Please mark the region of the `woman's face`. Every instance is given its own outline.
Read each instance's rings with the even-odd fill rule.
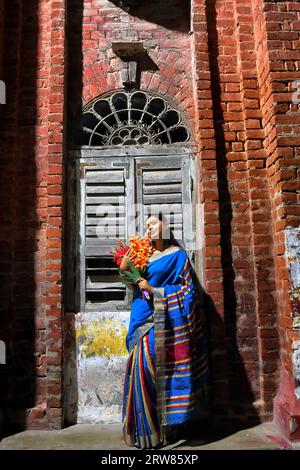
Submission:
[[[153,216],[152,216],[147,219],[146,224],[146,234],[150,240],[156,240],[161,239],[162,234],[163,222],[157,218]]]

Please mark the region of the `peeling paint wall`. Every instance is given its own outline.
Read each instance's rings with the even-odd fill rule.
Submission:
[[[292,307],[293,329],[296,339],[293,343],[293,354],[292,358],[293,362],[294,376],[298,383],[295,392],[298,399],[300,399],[300,227],[287,227],[285,232],[286,246],[286,260],[289,273],[290,283],[291,283],[290,298]]]
[[[70,423],[121,423],[123,383],[128,354],[125,345],[125,340],[128,327],[129,312],[110,312],[108,313],[88,313],[69,314],[66,321],[65,342],[65,398],[64,402],[65,412],[65,422]]]

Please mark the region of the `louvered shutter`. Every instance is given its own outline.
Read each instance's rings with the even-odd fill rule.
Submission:
[[[113,263],[110,251],[121,239],[128,242],[129,236],[135,233],[141,236],[145,231],[145,222],[152,209],[156,214],[160,208],[169,220],[175,236],[189,252],[191,260],[193,256],[193,246],[191,242],[194,226],[194,212],[191,201],[191,165],[189,153],[181,154],[151,155],[149,151],[144,156],[137,155],[137,151],[126,156],[110,155],[96,155],[76,159],[77,203],[77,225],[80,229],[75,241],[79,261],[76,271],[76,280],[77,304],[81,311],[91,311],[125,309],[130,309],[132,294],[120,281],[117,268]]]
[[[192,211],[190,163],[190,159],[189,155],[168,156],[152,157],[148,158],[144,157],[136,157],[136,166],[137,196],[141,214],[140,219],[141,223],[139,229],[140,234],[144,233],[146,218],[152,213],[158,213],[159,209],[163,211],[177,240],[190,252],[193,229],[192,224]]]
[[[111,304],[118,303],[119,307],[127,305],[126,288],[120,281],[117,268],[113,262],[112,256],[109,252],[117,243],[119,239],[127,239],[127,230],[128,222],[127,217],[128,207],[132,202],[133,192],[130,188],[130,162],[124,157],[110,159],[100,159],[95,162],[84,162],[79,163],[80,181],[80,212],[79,216],[80,226],[80,271],[79,275],[80,291],[80,310],[90,311],[97,310],[101,304],[105,304],[106,308]]]

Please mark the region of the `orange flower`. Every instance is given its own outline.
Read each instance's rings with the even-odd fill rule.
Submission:
[[[153,253],[154,249],[152,247],[150,243],[150,239],[146,237],[139,238],[133,234],[129,239],[130,247],[128,253],[129,254],[133,255],[133,260],[132,262],[137,269],[141,269],[145,268],[148,263],[150,257]]]

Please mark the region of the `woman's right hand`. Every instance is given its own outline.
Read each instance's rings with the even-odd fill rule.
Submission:
[[[132,253],[130,249],[124,256],[122,260],[119,268],[122,270],[127,270],[129,266],[127,261],[133,262],[137,255],[133,254]]]

